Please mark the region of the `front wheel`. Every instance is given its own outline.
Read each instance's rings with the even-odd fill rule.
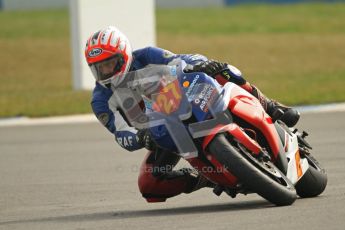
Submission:
[[[325,171],[315,158],[309,154],[302,151],[300,151],[301,153],[301,157],[307,159],[309,164],[309,168],[308,169],[302,177],[297,183],[295,186],[296,188],[297,194],[302,198],[314,197],[320,195],[325,189],[328,181],[326,172]]]
[[[280,170],[269,161],[262,161],[255,158],[247,151],[243,148],[239,147],[239,148],[232,146],[225,136],[224,134],[218,134],[209,145],[209,152],[227,169],[247,188],[261,196],[272,203],[279,206],[290,205],[297,199],[296,190],[292,184]]]

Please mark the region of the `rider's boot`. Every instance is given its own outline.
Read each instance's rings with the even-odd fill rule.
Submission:
[[[266,97],[258,88],[253,85],[252,85],[247,82],[246,84],[242,86],[242,87],[258,99],[263,107],[267,113],[269,115],[273,118],[277,116],[278,120],[280,120],[284,122],[288,127],[292,127],[296,125],[300,117],[300,113],[295,109],[284,105],[274,100],[272,100]]]

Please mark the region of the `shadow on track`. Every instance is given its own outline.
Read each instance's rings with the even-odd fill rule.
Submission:
[[[205,205],[194,206],[174,208],[161,209],[137,210],[129,210],[110,212],[90,213],[73,215],[50,217],[22,220],[17,220],[0,222],[0,226],[10,224],[36,223],[41,222],[69,222],[92,221],[98,221],[116,219],[138,218],[143,217],[165,216],[172,215],[185,215],[201,213],[224,212],[238,211],[260,209],[275,207],[277,207],[264,200],[258,201],[252,201],[237,203],[233,203]]]

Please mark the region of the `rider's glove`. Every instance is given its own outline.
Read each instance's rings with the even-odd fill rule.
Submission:
[[[189,65],[183,70],[187,73],[192,72],[202,72],[207,74],[211,76],[214,76],[218,74],[223,70],[226,69],[228,64],[226,63],[219,62],[215,60],[208,60],[199,63],[193,66]]]
[[[140,145],[148,150],[153,151],[156,149],[156,145],[151,136],[150,131],[146,129],[141,129],[143,130],[139,130],[137,134],[138,140],[138,142]]]

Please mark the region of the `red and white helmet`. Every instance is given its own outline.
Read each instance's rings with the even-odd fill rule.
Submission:
[[[98,82],[104,86],[110,83],[112,78],[118,82],[122,81],[121,76],[129,71],[131,65],[132,59],[132,49],[128,39],[124,34],[115,27],[111,26],[103,30],[98,31],[91,35],[87,41],[85,51],[85,55],[87,62],[90,67],[93,74],[97,82]]]

